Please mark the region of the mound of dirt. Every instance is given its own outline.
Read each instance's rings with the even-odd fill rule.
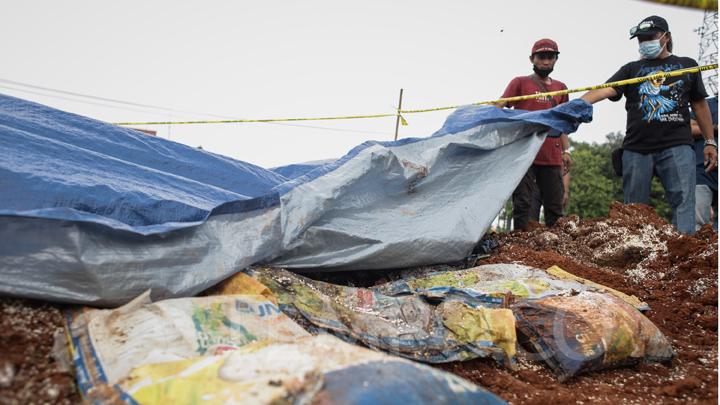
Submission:
[[[569,272],[635,296],[649,304],[651,308],[646,314],[671,341],[679,356],[669,365],[644,364],[635,367],[586,374],[560,384],[542,364],[523,361],[518,372],[511,372],[483,359],[440,366],[482,385],[510,402],[519,404],[570,403],[628,403],[717,402],[718,373],[717,324],[718,237],[710,226],[703,227],[693,238],[679,234],[649,207],[642,205],[623,205],[616,202],[607,218],[584,220],[574,217],[563,218],[552,228],[539,227],[528,232],[515,232],[489,236],[498,238],[500,247],[494,255],[478,264],[513,262],[543,268],[557,265]]]

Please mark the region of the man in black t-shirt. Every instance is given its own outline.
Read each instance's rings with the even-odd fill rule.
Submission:
[[[652,175],[657,175],[663,184],[667,200],[673,211],[673,223],[680,232],[692,235],[695,231],[695,155],[692,148],[693,142],[690,126],[690,105],[695,112],[705,143],[703,151],[705,165],[709,171],[717,167],[717,144],[714,140],[711,118],[700,73],[690,73],[677,77],[663,77],[631,85],[592,90],[581,97],[591,104],[608,98],[616,102],[624,95],[626,99],[627,123],[623,146],[622,167],[624,202],[649,204]],[[625,65],[607,81],[612,82],[697,66],[694,59],[672,55],[672,37],[666,20],[656,15],[646,18],[630,30],[630,39],[637,37],[641,59]]]

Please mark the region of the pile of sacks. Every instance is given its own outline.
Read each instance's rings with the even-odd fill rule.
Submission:
[[[562,381],[583,372],[649,361],[670,361],[675,354],[666,337],[641,312],[649,307],[639,299],[571,275],[556,267],[544,270],[513,264],[496,264],[455,271],[431,272],[368,288],[347,287],[314,280],[281,269],[257,268],[239,273],[214,290],[216,295],[151,302],[149,292],[115,310],[82,309],[71,311],[68,317],[68,336],[81,390],[90,401],[118,400],[130,403],[207,402],[238,403],[302,402],[322,399],[330,403],[351,403],[399,398],[416,403],[503,403],[497,396],[461,378],[418,363],[436,363],[490,357],[513,369],[520,349],[547,363]]]

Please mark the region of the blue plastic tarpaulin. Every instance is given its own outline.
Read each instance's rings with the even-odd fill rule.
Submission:
[[[441,129],[431,136],[388,142],[369,141],[357,146],[337,161],[267,169],[135,131],[0,94],[0,293],[7,295],[100,305],[123,304],[150,287],[155,299],[196,294],[250,264],[267,263],[301,269],[384,269],[461,260],[482,236],[528,168],[548,132],[574,132],[579,124],[591,120],[592,106],[578,99],[546,111],[529,112],[478,106],[461,107],[450,115]]]

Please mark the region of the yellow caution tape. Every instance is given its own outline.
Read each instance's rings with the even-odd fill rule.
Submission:
[[[645,0],[651,2],[684,7],[700,9],[711,11],[718,11],[718,0]]]
[[[654,79],[681,76],[685,74],[717,69],[718,64],[713,64],[665,72],[660,72],[645,76],[597,85],[542,93],[504,98],[491,101],[486,101],[473,103],[472,105],[479,105],[494,104],[504,102],[512,102],[532,99],[542,97],[549,97],[585,91],[595,90],[604,88],[625,86],[626,85],[640,83],[645,81]],[[454,109],[462,106],[460,105],[454,106],[409,110],[402,110],[401,113],[416,113]]]
[[[339,120],[351,119],[370,118],[395,117],[397,113],[388,113],[386,114],[360,115],[348,116],[322,117],[288,118],[254,119],[217,120],[182,121],[163,121],[141,122],[118,122],[113,124],[118,125],[166,125],[175,124],[179,125],[192,124],[213,124],[236,123],[255,123],[278,122],[303,121]]]
[[[511,97],[473,103],[470,105],[480,105],[495,104],[503,102],[512,102],[533,99],[543,97],[548,97],[612,87],[616,87],[639,83],[647,80],[680,76],[685,74],[717,69],[719,64],[710,64],[712,65],[699,66],[666,72],[660,72],[645,76],[597,85],[535,94]],[[396,117],[399,113],[388,113],[384,114],[357,115],[326,117],[284,118],[254,119],[219,120],[181,121],[160,121],[138,122],[117,122],[116,125],[177,125],[200,124],[249,123],[285,122],[298,121],[344,120],[353,119],[362,119],[392,117]],[[422,109],[400,110],[399,114],[411,114],[455,109],[464,105],[448,106]],[[407,121],[400,115],[402,125],[407,125]]]

